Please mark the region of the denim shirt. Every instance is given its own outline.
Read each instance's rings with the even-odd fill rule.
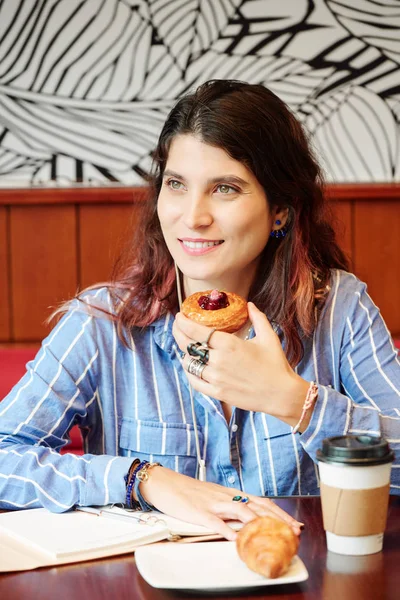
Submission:
[[[159,462],[164,466],[192,477],[197,475],[196,448],[187,377],[181,363],[181,354],[172,335],[173,315],[167,314],[144,329],[134,328],[130,333],[131,348],[126,347],[118,337],[115,323],[95,307],[113,308],[107,288],[84,293],[87,305],[73,300],[68,311],[43,343],[35,359],[27,364],[27,372],[0,405],[0,508],[45,507],[53,511],[64,511],[75,505],[96,505],[125,502],[125,476],[134,457]],[[332,270],[330,290],[311,339],[304,339],[304,356],[295,369],[302,378],[318,383],[318,398],[308,427],[302,434],[294,433],[289,425],[268,414],[234,408],[228,424],[219,401],[193,391],[201,454],[207,469],[207,480],[254,494],[267,496],[319,494],[319,481],[315,453],[327,436],[368,432],[384,435],[395,452],[391,492],[400,494],[400,362],[386,326],[362,283],[353,274]],[[68,432],[75,423],[80,426],[84,441],[84,456],[58,453],[68,440]]]

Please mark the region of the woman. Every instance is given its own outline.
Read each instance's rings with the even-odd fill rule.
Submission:
[[[156,151],[152,196],[128,256],[111,284],[85,292],[72,303],[29,367],[27,373],[0,406],[0,507],[9,508],[44,506],[57,512],[78,505],[136,502],[214,529],[232,540],[234,535],[223,519],[238,518],[245,522],[272,510],[299,531],[300,524],[262,496],[320,493],[315,455],[324,437],[366,431],[387,436],[396,452],[400,438],[400,366],[385,325],[361,282],[347,272],[347,262],[336,242],[324,198],[320,172],[300,124],[281,101],[264,87],[233,81],[210,81],[179,101],[165,122]],[[236,334],[215,332],[186,318],[179,312],[176,272],[180,273],[184,296],[207,289],[225,289],[249,299],[249,322]],[[188,373],[190,343],[208,340],[209,352],[199,376]],[[84,434],[85,456],[57,454],[76,422]],[[199,463],[206,466],[206,482],[195,480]],[[393,493],[400,490],[399,469],[393,469]]]

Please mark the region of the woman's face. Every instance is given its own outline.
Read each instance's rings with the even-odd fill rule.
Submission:
[[[252,282],[255,276],[260,254],[267,243],[275,220],[283,217],[274,209],[270,209],[264,190],[256,178],[244,165],[230,157],[224,150],[204,143],[192,135],[179,135],[172,140],[158,202],[158,214],[166,243],[171,254],[184,276],[184,287],[186,295],[207,289],[223,289],[235,292],[247,297]]]

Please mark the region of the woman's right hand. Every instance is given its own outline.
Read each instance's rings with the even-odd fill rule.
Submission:
[[[246,523],[258,516],[273,516],[287,522],[293,529],[296,534],[300,534],[301,523],[296,520],[280,508],[270,499],[247,494],[239,490],[222,486],[214,483],[200,481],[161,466],[155,466],[150,470],[148,480],[140,483],[140,491],[146,501],[164,513],[187,522],[204,526],[218,533],[230,541],[235,540],[236,532],[226,524],[225,520],[237,520]],[[239,502],[233,502],[232,498],[237,495],[246,496],[250,499],[247,504]]]

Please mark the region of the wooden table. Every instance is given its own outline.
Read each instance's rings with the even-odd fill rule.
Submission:
[[[278,499],[277,503],[288,512],[305,523],[306,527],[302,535],[299,553],[309,571],[309,579],[301,583],[242,592],[240,596],[242,600],[253,598],[301,600],[394,600],[400,598],[400,497],[391,497],[383,552],[365,557],[344,557],[327,552],[321,517],[320,499],[316,497]],[[140,576],[135,565],[134,557],[130,555],[54,568],[45,568],[33,571],[0,575],[0,600],[38,599],[43,600],[79,600],[83,599],[98,600],[154,600],[195,599],[199,594],[174,591],[165,591],[152,588]],[[215,595],[227,599],[239,596],[234,594]],[[208,594],[205,598],[210,600],[215,596]]]

